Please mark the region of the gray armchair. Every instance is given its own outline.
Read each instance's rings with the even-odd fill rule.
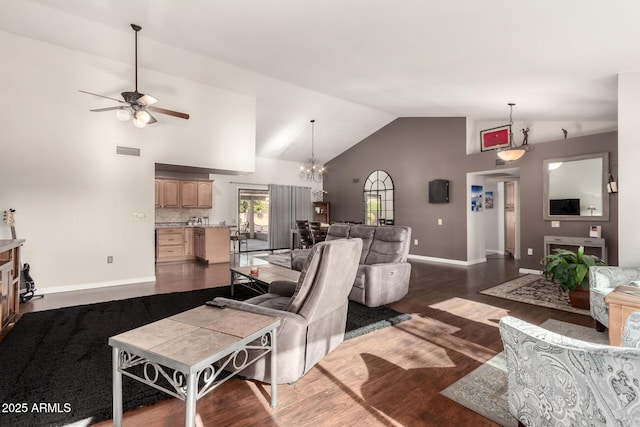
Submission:
[[[277,332],[277,383],[292,383],[301,377],[344,340],[348,305],[348,297],[355,277],[362,248],[362,239],[350,239],[324,242],[315,245],[307,259],[297,283],[288,281],[276,281],[271,284],[267,293],[242,302],[218,297],[214,300],[225,303],[228,307],[281,318],[282,323]],[[242,371],[240,375],[261,381],[271,383],[270,363],[270,354]]]
[[[596,321],[596,330],[603,331],[609,326],[608,313],[608,308],[604,298],[619,285],[640,286],[640,268],[634,267],[598,266],[589,267],[590,299],[590,309],[591,315]]]
[[[566,337],[510,316],[502,317],[499,326],[507,360],[509,412],[524,426],[572,426],[576,425],[601,426],[640,426],[640,312],[630,314],[625,327],[625,333],[622,347],[595,344]]]

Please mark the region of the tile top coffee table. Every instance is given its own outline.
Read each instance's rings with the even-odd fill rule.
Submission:
[[[623,286],[617,287],[605,297],[605,301],[608,305],[609,317],[609,337],[610,345],[620,346],[622,342],[623,332],[627,317],[632,312],[640,310],[640,288],[632,286]]]
[[[197,400],[252,363],[271,352],[271,406],[276,408],[277,402],[276,342],[275,331],[282,321],[278,318],[227,308],[217,308],[204,305],[199,307],[109,338],[109,344],[112,348],[113,390],[113,425],[122,426],[122,374],[186,401],[185,426],[193,426],[195,422],[195,409]],[[223,370],[231,375],[223,377]]]
[[[233,267],[230,269],[231,275],[231,295],[234,296],[234,286],[239,285],[247,287],[259,293],[264,293],[266,288],[273,282],[279,280],[287,280],[297,282],[301,272],[273,264],[264,264],[259,265],[238,267]],[[251,274],[251,271],[258,268],[258,275]]]

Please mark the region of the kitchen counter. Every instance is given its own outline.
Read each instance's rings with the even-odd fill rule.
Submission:
[[[201,224],[189,225],[183,222],[168,222],[164,223],[156,223],[155,226],[157,228],[169,228],[176,227],[195,228],[199,227],[204,228],[228,228],[233,227],[228,225],[212,224],[204,225],[206,224]]]

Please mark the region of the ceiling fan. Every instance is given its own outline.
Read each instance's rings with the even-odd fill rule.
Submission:
[[[135,33],[135,90],[131,92],[121,92],[122,100],[81,90],[80,92],[112,100],[125,105],[89,110],[92,112],[99,112],[116,110],[116,117],[122,121],[127,121],[132,118],[134,126],[141,128],[158,121],[150,114],[153,112],[172,116],[184,119],[189,119],[189,114],[174,111],[154,106],[159,100],[149,95],[138,92],[138,51],[137,47],[138,41],[138,33],[141,29],[140,25],[130,24]]]

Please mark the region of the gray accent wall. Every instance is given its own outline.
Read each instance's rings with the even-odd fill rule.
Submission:
[[[539,270],[543,251],[543,235],[555,235],[588,237],[588,230],[591,225],[602,225],[602,237],[607,238],[609,264],[618,265],[618,202],[616,194],[610,195],[610,221],[561,221],[561,228],[551,228],[551,222],[542,220],[543,163],[545,159],[608,151],[614,174],[617,169],[617,131],[537,144],[520,160],[507,165],[496,165],[496,153],[491,151],[466,155],[466,118],[399,118],[327,163],[328,175],[324,182],[325,200],[330,202],[331,221],[362,221],[363,215],[362,202],[364,181],[371,172],[377,169],[388,171],[394,182],[395,194],[395,223],[412,227],[412,239],[418,239],[418,245],[411,244],[410,254],[459,261],[467,261],[467,216],[470,206],[467,195],[466,173],[520,168],[520,245],[522,257],[519,264],[523,268]],[[450,181],[450,204],[428,204],[428,182],[434,179],[446,179]],[[527,248],[532,248],[534,255],[527,256]],[[437,225],[438,218],[443,220],[443,225]],[[530,138],[536,138],[533,131]]]
[[[410,254],[466,261],[466,171],[460,159],[465,159],[466,118],[399,118],[387,125],[327,163],[328,173],[324,183],[325,195],[324,200],[330,202],[331,221],[363,221],[363,185],[370,172],[379,169],[387,171],[394,181],[394,219],[396,224],[412,226],[412,239],[418,239],[418,245],[411,245]],[[428,204],[428,182],[435,179],[448,179],[450,183],[450,204]],[[443,218],[443,226],[437,226],[437,218]]]

